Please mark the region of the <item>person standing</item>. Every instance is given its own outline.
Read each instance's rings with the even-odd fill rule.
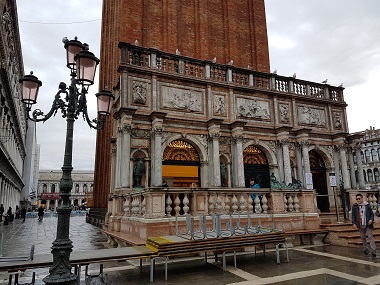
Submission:
[[[0,222],[2,222],[3,216],[3,215],[5,211],[3,204],[0,204]]]
[[[44,213],[44,209],[41,205],[38,209],[38,221],[42,221],[43,219]]]
[[[27,211],[25,207],[22,207],[21,212],[20,210],[21,216],[21,217],[23,220],[23,222],[25,222],[26,214]]]
[[[369,243],[372,253],[371,251],[373,257],[376,257],[376,247],[375,242],[373,236],[373,232],[374,214],[368,202],[363,200],[363,195],[359,193],[356,195],[356,199],[357,203],[354,203],[352,209],[352,222],[355,227],[358,228],[363,245],[364,254],[369,254],[368,243]]]

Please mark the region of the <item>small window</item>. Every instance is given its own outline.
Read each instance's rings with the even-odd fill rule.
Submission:
[[[368,175],[368,182],[373,182],[374,181],[373,178],[373,173],[371,169],[370,169],[367,171]]]

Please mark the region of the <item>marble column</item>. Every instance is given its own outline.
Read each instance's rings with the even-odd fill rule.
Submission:
[[[361,189],[365,189],[365,183],[363,171],[362,157],[361,152],[361,148],[362,147],[358,146],[356,147],[355,148],[356,156],[357,166],[358,176],[358,180],[359,188]]]
[[[116,142],[116,173],[115,184],[116,188],[119,188],[121,185],[121,176],[123,159],[122,154],[122,126],[119,125],[117,129]]]
[[[122,160],[120,163],[120,170],[121,168],[120,175],[120,186],[123,187],[129,187],[131,186],[130,175],[130,162],[129,164],[131,157],[131,128],[132,128],[131,124],[123,124],[122,127],[121,135],[122,139],[121,144],[122,144],[121,149],[121,154]]]
[[[242,146],[243,140],[243,135],[239,134],[235,134],[234,136],[233,134],[233,153],[232,157],[233,161],[232,165],[233,169],[232,171],[233,175],[232,179],[233,187],[245,187],[244,170],[243,144]]]
[[[211,174],[210,186],[218,187],[221,185],[220,176],[220,166],[219,147],[219,143],[220,133],[216,131],[212,131],[209,135],[211,142],[212,147],[211,148],[212,151],[211,156],[212,167]]]
[[[333,157],[334,167],[335,175],[337,183],[337,187],[339,187],[340,181],[340,180],[344,179],[341,176],[339,161],[339,157],[338,150],[336,146],[334,146],[333,149]]]
[[[310,173],[311,171],[310,167],[309,150],[309,142],[306,140],[300,142],[302,149],[302,155],[303,159],[304,171],[306,173]]]
[[[284,164],[283,155],[283,151],[279,142],[276,142],[276,153],[278,164],[278,173],[279,179],[277,179],[281,182],[283,182],[285,181],[284,170]]]
[[[342,172],[342,175],[344,183],[344,190],[351,189],[351,182],[349,173],[348,169],[346,152],[347,146],[345,145],[341,145],[340,148],[340,156]]]
[[[289,145],[290,141],[287,139],[282,139],[281,142],[283,154],[284,170],[284,180],[286,184],[287,185],[291,183],[292,183],[291,168],[290,158],[289,149]]]
[[[154,155],[152,156],[153,160],[153,172],[151,173],[152,181],[152,186],[155,187],[160,187],[162,184],[162,134],[163,130],[161,125],[157,126],[152,127],[152,132],[154,139],[153,138],[154,144]]]
[[[303,185],[305,185],[305,183],[303,181],[303,170],[302,155],[302,151],[301,146],[302,145],[298,144],[296,146],[296,152],[297,170],[297,179],[303,182]]]
[[[352,150],[350,148],[349,155],[350,172],[351,180],[351,185],[353,189],[356,189],[357,187],[357,183],[356,179],[354,163]]]

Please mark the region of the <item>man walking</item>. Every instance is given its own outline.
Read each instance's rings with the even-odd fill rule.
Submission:
[[[360,193],[356,195],[356,199],[357,203],[354,203],[352,209],[352,221],[353,225],[359,229],[360,236],[362,241],[364,250],[364,254],[369,254],[368,243],[369,243],[373,257],[376,257],[376,247],[373,236],[373,231],[374,215],[372,210],[368,202],[363,200],[363,196]],[[368,237],[368,242],[366,237],[366,236]]]

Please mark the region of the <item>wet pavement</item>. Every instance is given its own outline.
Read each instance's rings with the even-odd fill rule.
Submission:
[[[237,258],[237,268],[235,268],[232,255],[227,257],[227,270],[223,272],[220,258],[217,262],[210,256],[206,264],[203,257],[197,257],[170,259],[168,266],[168,280],[165,282],[164,267],[163,261],[157,263],[153,283],[157,285],[170,284],[201,285],[222,285],[226,284],[243,285],[269,284],[284,285],[319,285],[324,284],[331,285],[340,284],[344,285],[375,284],[380,284],[380,258],[373,258],[369,255],[364,255],[360,247],[353,248],[326,245],[322,246],[308,246],[296,247],[289,249],[290,263],[277,264],[274,250],[268,250],[265,257],[260,251],[256,256],[253,252],[239,252]],[[25,223],[19,220],[8,226],[0,225],[0,233],[4,238],[2,256],[13,256],[28,255],[32,244],[35,244],[35,254],[50,253],[50,248],[55,238],[57,222],[57,218],[51,217],[39,222],[34,218],[26,219]],[[118,285],[125,284],[134,285],[149,284],[149,260],[144,261],[142,274],[138,268],[139,260],[131,261],[104,263],[104,270],[108,284]],[[100,229],[85,223],[85,216],[71,217],[70,232],[70,238],[73,242],[73,251],[86,250],[95,250],[107,247],[106,238],[102,233]],[[41,279],[48,274],[48,268],[36,270],[36,285],[44,284]],[[0,271],[0,285],[8,284],[8,274]],[[32,272],[27,270],[19,283],[30,282]],[[99,265],[91,265],[90,274],[96,274]],[[284,250],[280,253],[282,262],[286,259]],[[80,284],[84,284],[83,277]]]

